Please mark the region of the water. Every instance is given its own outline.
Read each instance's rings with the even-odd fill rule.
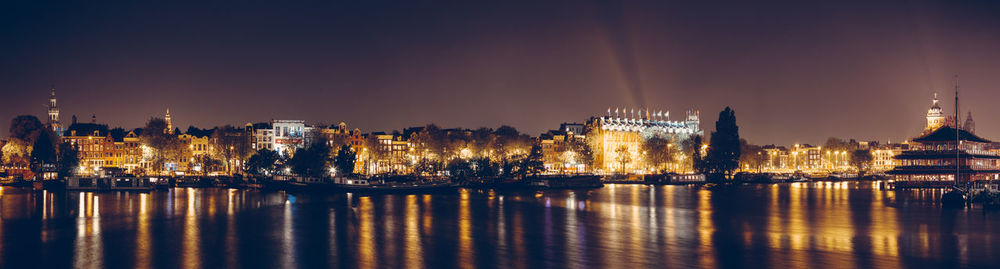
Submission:
[[[751,267],[792,268],[1000,267],[1000,212],[984,212],[978,209],[942,210],[936,203],[942,191],[922,190],[890,192],[874,190],[871,183],[796,183],[792,184],[746,186],[738,191],[712,192],[688,186],[609,185],[601,189],[583,191],[499,192],[463,190],[451,194],[366,196],[350,195],[316,195],[221,189],[176,189],[145,194],[125,193],[34,192],[6,187],[0,189],[0,268],[73,268],[102,267],[125,268],[538,268],[659,268]]]

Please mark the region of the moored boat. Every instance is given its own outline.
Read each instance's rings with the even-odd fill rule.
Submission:
[[[73,191],[149,191],[154,189],[155,185],[149,178],[129,177],[68,177],[65,182],[65,189]]]

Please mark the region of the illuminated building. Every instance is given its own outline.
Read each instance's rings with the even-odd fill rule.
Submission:
[[[889,143],[891,144],[877,146],[870,149],[873,156],[872,172],[877,173],[883,173],[892,170],[895,166],[895,156],[910,148],[908,143],[899,143],[895,144]]]
[[[165,121],[167,125],[166,129],[163,131],[167,134],[174,134],[174,128],[172,124],[172,121],[169,108],[167,108],[166,111],[165,117]]]
[[[199,137],[188,134],[182,134],[178,136],[183,148],[187,148],[179,161],[179,170],[188,172],[189,173],[194,170],[200,169],[200,165],[195,163],[198,156],[210,154],[209,136]]]
[[[628,113],[611,115],[609,108],[609,116],[593,117],[586,123],[586,136],[593,152],[595,169],[605,172],[640,172],[645,169],[641,147],[642,141],[646,138],[654,136],[672,137],[674,141],[680,141],[694,135],[703,135],[700,125],[699,113],[689,110],[684,121],[669,121],[669,112],[665,113],[661,112],[653,113],[646,111],[644,115],[641,109],[637,116],[634,111],[629,115]]]
[[[64,132],[63,141],[69,143],[78,150],[79,164],[80,173],[94,173],[98,172],[100,168],[104,167],[106,162],[106,151],[113,149],[114,143],[113,139],[109,133],[108,125],[98,124],[93,123],[74,123]],[[92,121],[97,121],[95,116]]]
[[[565,123],[560,126],[560,130],[551,130],[540,135],[538,139],[538,143],[541,148],[543,157],[542,160],[546,171],[564,173],[583,172],[586,168],[585,164],[577,160],[576,152],[573,152],[571,142],[576,141],[586,141],[586,137],[574,131],[583,131],[583,124],[569,124]]]
[[[272,120],[271,125],[273,129],[272,142],[275,151],[282,155],[289,156],[293,154],[296,150],[304,147],[305,143],[305,125],[303,120]]]
[[[119,163],[121,163],[119,167],[125,169],[126,172],[134,174],[139,172],[143,164],[142,155],[143,153],[141,148],[140,139],[137,133],[131,131],[125,135],[120,142],[116,141],[115,146],[120,147],[123,152]]]
[[[365,158],[368,174],[394,173],[398,174],[407,173],[414,162],[411,152],[412,148],[409,142],[404,139],[402,135],[391,134],[387,134],[383,132],[376,132],[367,135],[377,143],[374,145],[366,145],[366,148],[362,150],[362,153],[373,154],[372,156],[363,156],[366,154],[359,154],[357,158]]]
[[[824,168],[823,164],[822,155],[823,151],[821,146],[814,146],[807,144],[797,144],[792,147],[790,152],[791,158],[791,167],[795,170],[818,170]],[[839,153],[845,156],[844,160],[846,160],[846,151]]]
[[[305,147],[306,137],[306,126],[303,120],[273,120],[267,123],[246,124],[245,130],[250,140],[250,145],[253,150],[267,149],[276,151],[280,154],[286,156],[292,155],[296,150]]]
[[[267,150],[274,150],[273,137],[274,131],[270,123],[247,123],[245,127],[246,133],[250,140],[251,149],[256,150],[266,149]]]
[[[779,171],[783,170],[790,169],[789,152],[787,148],[783,146],[768,145],[763,147],[763,149],[765,156],[765,162],[763,166],[762,170],[767,171]]]
[[[887,173],[893,176],[897,187],[944,187],[969,183],[979,183],[997,180],[1000,170],[1000,156],[996,152],[987,150],[986,145],[993,143],[964,130],[957,130],[950,126],[942,126],[931,132],[912,140],[910,148],[895,156],[896,167]],[[956,144],[956,135],[959,140]]]
[[[926,117],[926,125],[923,133],[926,134],[931,132],[945,125],[947,120],[940,106],[939,105],[939,101],[937,97],[937,93],[935,93],[931,108],[929,108]]]
[[[337,150],[340,148],[333,148],[340,146],[333,144],[336,143],[341,142],[351,147],[352,150],[357,151],[362,147],[363,140],[363,136],[360,130],[356,128],[352,130],[347,129],[346,123],[342,122],[338,124],[329,126],[328,128],[324,128],[320,130],[321,133],[328,142],[333,150]]]
[[[48,116],[47,120],[46,125],[53,130],[56,134],[61,136],[65,132],[65,128],[61,124],[59,120],[59,114],[60,112],[57,106],[57,103],[54,86],[51,90],[51,94],[48,106]]]

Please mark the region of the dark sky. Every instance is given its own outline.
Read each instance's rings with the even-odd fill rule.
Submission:
[[[953,111],[952,75],[959,74],[963,91],[962,115],[972,109],[981,136],[1000,140],[1000,125],[994,119],[1000,110],[995,104],[1000,95],[1000,7],[988,1],[778,1],[643,1],[609,4],[602,1],[367,1],[200,1],[196,2],[160,1],[91,5],[89,0],[63,4],[18,1],[0,3],[0,119],[28,113],[43,117],[50,84],[56,84],[64,123],[74,114],[84,120],[95,114],[102,123],[133,128],[170,107],[176,126],[209,126],[284,119],[329,123],[344,121],[365,131],[399,129],[433,122],[445,127],[513,126],[534,135],[566,121],[581,122],[610,108],[643,106],[670,111],[676,120],[690,108],[702,110],[704,128],[712,131],[718,112],[728,105],[735,109],[742,136],[757,144],[821,143],[829,136],[898,141],[919,133],[933,92],[940,91],[947,111]]]

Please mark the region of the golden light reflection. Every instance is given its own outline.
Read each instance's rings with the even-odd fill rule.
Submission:
[[[200,228],[198,222],[198,217],[196,213],[195,203],[196,195],[195,197],[196,190],[192,188],[187,188],[185,198],[187,203],[183,233],[182,254],[182,259],[186,268],[201,268],[200,245],[201,240],[200,235]]]
[[[674,203],[674,193],[675,189],[673,185],[665,185],[661,187],[665,201],[662,207],[664,211],[662,223],[664,223],[663,232],[663,246],[666,247],[674,244],[674,239],[677,234],[678,225],[674,219],[677,208]],[[671,257],[665,255],[663,259],[665,261]],[[670,254],[665,249],[660,253]]]
[[[422,198],[422,203],[423,209],[422,220],[423,222],[422,227],[422,231],[424,236],[431,236],[432,232],[433,215],[432,206],[432,196],[428,194],[424,194]]]
[[[636,259],[640,260],[644,260],[646,251],[643,245],[644,233],[643,235],[644,230],[642,227],[642,219],[641,204],[644,204],[641,200],[641,189],[645,187],[644,185],[629,185],[630,189],[630,196],[631,218],[628,230],[630,236],[629,243],[629,251],[637,256]]]
[[[78,201],[80,212],[77,218],[77,234],[73,258],[74,268],[99,268],[103,267],[104,256],[103,245],[101,238],[101,231],[99,215],[99,203],[98,198],[91,193],[80,193]],[[83,210],[93,210],[98,211],[84,213]]]
[[[698,252],[700,253],[699,266],[703,268],[715,267],[715,259],[711,254],[713,253],[712,244],[712,236],[714,232],[714,225],[711,218],[712,210],[710,202],[711,196],[712,194],[710,190],[698,190],[698,232],[700,243]]]
[[[238,250],[238,246],[240,246],[240,239],[236,233],[236,222],[234,212],[235,189],[228,189],[227,196],[226,234],[225,240],[226,254],[226,267],[231,268],[237,268],[241,267],[240,262],[240,253]]]
[[[358,208],[360,216],[359,225],[359,245],[358,249],[359,267],[364,268],[376,268],[377,265],[375,260],[376,254],[374,239],[374,228],[372,206],[370,197],[364,196],[359,198],[359,208]]]
[[[151,261],[150,257],[151,251],[151,240],[149,232],[148,199],[149,194],[145,193],[141,193],[139,198],[139,212],[137,222],[137,233],[135,245],[136,268],[151,268]]]
[[[408,268],[424,268],[423,254],[423,250],[421,246],[421,238],[419,230],[419,220],[418,222],[419,209],[417,203],[417,197],[414,195],[408,195],[406,198],[406,203],[405,238],[406,250],[405,254]]]
[[[898,241],[899,231],[898,218],[896,215],[896,208],[886,206],[887,201],[883,199],[883,194],[893,199],[894,191],[877,192],[872,192],[872,201],[870,210],[871,226],[870,232],[868,236],[871,238],[872,252],[878,255],[885,256],[898,257]]]
[[[576,263],[580,260],[579,255],[581,251],[580,247],[580,243],[578,239],[579,227],[576,205],[576,200],[575,193],[570,193],[569,197],[567,197],[566,202],[565,218],[566,220],[564,232],[565,232],[564,236],[566,240],[565,245],[567,247],[565,264],[571,267],[579,268],[584,266]]]
[[[469,191],[465,189],[460,191],[459,216],[459,254],[460,258],[459,265],[462,268],[475,268],[474,256],[474,251],[472,247],[472,240],[471,221],[469,205]]]

